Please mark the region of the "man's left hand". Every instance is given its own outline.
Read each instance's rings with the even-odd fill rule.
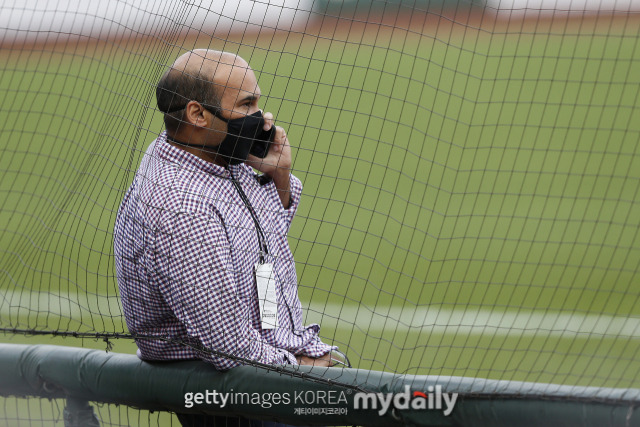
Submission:
[[[329,367],[334,366],[331,359],[330,352],[324,355],[317,358],[301,355],[296,356],[296,359],[300,365],[306,365],[322,367]]]

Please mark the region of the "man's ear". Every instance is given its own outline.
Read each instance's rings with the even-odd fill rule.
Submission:
[[[185,112],[183,121],[189,124],[199,127],[210,127],[210,123],[208,122],[207,117],[204,113],[205,110],[201,104],[195,101],[190,101],[185,108]]]

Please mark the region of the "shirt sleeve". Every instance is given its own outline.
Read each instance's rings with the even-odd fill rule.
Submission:
[[[251,323],[249,308],[255,301],[252,289],[242,289],[238,286],[231,256],[231,248],[224,228],[218,216],[207,217],[180,212],[172,214],[162,222],[155,234],[153,261],[153,273],[156,277],[162,295],[178,319],[185,327],[189,336],[206,348],[243,358],[267,364],[296,364],[295,355],[267,344]],[[241,362],[220,356],[202,352],[203,360],[210,362],[219,370],[226,370],[241,364]],[[243,274],[253,274],[253,272],[239,272]]]
[[[303,186],[300,180],[292,174],[290,174],[290,206],[286,209],[283,207],[275,184],[272,179],[265,186],[269,194],[269,197],[273,200],[274,206],[279,206],[281,209],[280,214],[284,220],[284,231],[286,234],[296,213],[301,197]]]
[[[304,346],[296,351],[295,354],[308,356],[317,358],[323,356],[333,350],[338,350],[337,346],[329,345],[323,342],[318,335],[320,328],[318,324],[311,324],[305,328],[303,335],[308,335],[309,337]]]

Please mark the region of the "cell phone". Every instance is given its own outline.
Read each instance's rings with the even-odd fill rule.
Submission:
[[[262,126],[252,142],[252,145],[249,152],[253,155],[257,157],[262,158],[266,157],[269,151],[271,144],[274,140],[276,129],[275,124],[267,131],[263,131]]]

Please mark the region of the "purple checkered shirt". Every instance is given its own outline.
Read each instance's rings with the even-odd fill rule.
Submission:
[[[291,205],[284,210],[273,180],[262,184],[251,168],[244,164],[224,168],[201,159],[168,143],[164,132],[149,147],[119,209],[114,230],[114,244],[118,284],[127,326],[132,334],[160,336],[164,340],[136,339],[141,359],[149,360],[204,359],[221,371],[240,365],[238,361],[197,350],[201,347],[268,364],[296,364],[295,355],[319,357],[334,349],[318,338],[319,325],[303,326],[301,304],[298,296],[295,263],[287,241],[287,233],[300,199],[302,185],[298,179],[291,175]],[[233,184],[232,178],[239,183],[254,209],[266,238],[269,253],[266,261],[273,263],[277,284],[278,328],[265,331],[261,327],[254,270],[259,258],[259,244],[256,227],[248,210]]]

